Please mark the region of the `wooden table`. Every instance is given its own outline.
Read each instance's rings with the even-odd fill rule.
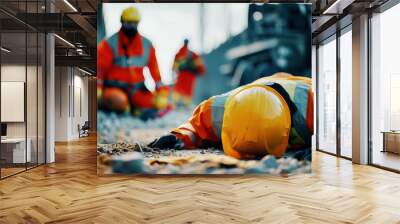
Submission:
[[[384,131],[380,133],[384,134],[383,135],[383,148],[382,152],[390,152],[398,154],[400,154],[400,131]]]

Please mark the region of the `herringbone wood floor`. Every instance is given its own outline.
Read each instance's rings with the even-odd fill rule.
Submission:
[[[287,178],[264,176],[243,176],[211,177],[201,176],[167,177],[163,176],[151,177],[97,177],[96,169],[95,137],[90,137],[80,141],[57,145],[57,163],[40,167],[10,178],[0,181],[0,223],[172,223],[374,223],[400,223],[400,175],[381,170],[373,167],[353,165],[348,161],[320,153],[314,153],[313,174],[299,175]]]

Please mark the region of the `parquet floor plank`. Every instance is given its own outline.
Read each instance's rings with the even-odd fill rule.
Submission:
[[[186,176],[182,177],[166,176],[147,177],[143,176],[119,176],[101,177],[96,175],[96,139],[94,136],[65,144],[56,144],[56,163],[42,166],[0,181],[0,223],[164,223],[373,223],[393,223],[400,224],[400,175],[372,167],[352,164],[351,162],[318,152],[313,153],[313,173],[287,177],[275,177],[258,175],[250,176]]]

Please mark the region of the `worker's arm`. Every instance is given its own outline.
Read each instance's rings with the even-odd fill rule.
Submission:
[[[205,71],[205,66],[201,57],[198,55],[194,53],[194,56],[193,56],[195,67],[196,65],[197,74],[201,75],[205,74],[206,70]]]
[[[178,54],[176,55],[175,55],[172,69],[175,73],[176,72],[178,71],[179,63],[179,57],[178,59],[179,54]]]
[[[158,109],[164,109],[167,107],[168,103],[168,97],[169,91],[168,87],[163,85],[161,78],[159,69],[156,55],[155,48],[152,46],[150,50],[149,60],[148,65],[149,70],[153,79],[155,83],[155,87],[156,91],[155,95],[154,95],[152,104]]]
[[[196,108],[193,113],[191,118],[185,123],[181,125],[177,128],[171,131],[171,133],[163,136],[150,143],[149,147],[162,148],[184,148],[189,149],[193,148],[200,147],[205,144],[212,142],[217,143],[219,142],[218,138],[215,136],[212,125],[212,118],[211,107],[213,100],[212,98],[204,101],[199,105]]]
[[[113,65],[113,53],[112,49],[109,45],[106,40],[102,40],[104,41],[101,41],[98,47],[97,62],[98,69],[97,76],[97,94],[98,98],[100,98],[102,94],[103,86],[103,81],[107,79],[107,75]]]
[[[177,136],[177,138],[183,141],[185,148],[191,148],[198,147],[208,142],[218,142],[219,140],[215,135],[213,128],[212,121],[212,115],[211,106],[213,102],[213,98],[204,101],[199,105],[197,106],[188,122],[184,124],[173,130],[171,133]]]
[[[160,73],[156,56],[155,50],[156,49],[152,46],[150,50],[149,60],[148,65],[149,70],[153,79],[157,86],[157,83],[160,83],[161,85],[161,78]]]

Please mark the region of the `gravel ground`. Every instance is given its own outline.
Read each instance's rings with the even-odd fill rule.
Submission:
[[[139,119],[128,116],[121,116],[111,113],[98,112],[98,145],[97,149],[98,159],[98,174],[133,174],[137,173],[160,174],[244,174],[242,173],[284,175],[298,173],[307,173],[311,171],[310,161],[301,161],[290,156],[278,159],[272,156],[267,156],[260,160],[255,160],[241,161],[225,155],[222,150],[213,148],[189,150],[160,150],[151,148],[146,146],[149,142],[185,122],[190,116],[192,110],[177,110],[172,112],[161,118],[152,120],[145,122]]]
[[[113,113],[106,113],[98,110],[98,142],[102,144],[107,144],[121,142],[135,143],[138,141],[143,143],[147,143],[155,137],[167,132],[185,122],[190,118],[192,110],[189,109],[185,110],[175,110],[160,118],[146,121],[146,122],[134,117],[127,115],[120,115]]]
[[[139,143],[134,144],[126,143],[117,143],[115,144],[98,144],[97,151],[98,155],[105,154],[111,156],[120,156],[130,152],[137,152],[142,154],[145,159],[154,159],[166,157],[178,157],[193,156],[211,154],[218,155],[222,155],[224,154],[222,150],[213,148],[203,149],[181,150],[170,149],[168,150],[161,150],[148,147],[146,145]]]

